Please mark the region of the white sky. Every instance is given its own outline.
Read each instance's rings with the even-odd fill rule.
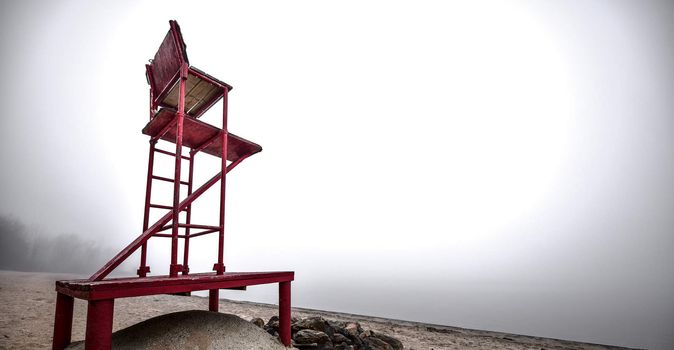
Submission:
[[[169,2],[1,1],[2,93],[0,213],[13,215],[46,233],[74,232],[120,248],[140,234],[148,142],[140,132],[148,117],[144,63],[153,56],[172,18],[181,24],[191,64],[235,86],[230,96],[230,131],[261,144],[265,151],[245,161],[228,178],[226,261],[229,270],[295,269],[294,305],[476,328],[658,349],[674,346],[673,208],[674,10],[667,2],[589,1],[319,2],[315,1]],[[194,239],[191,270],[209,270],[215,259],[214,239]],[[198,201],[194,223],[217,224],[217,190]],[[151,240],[153,273],[166,272],[168,241]],[[226,297],[272,302],[276,299],[274,286],[230,293]],[[217,161],[203,154],[196,162],[198,184],[217,172]],[[204,120],[219,124],[219,105]],[[171,161],[158,164],[160,172],[171,174]]]

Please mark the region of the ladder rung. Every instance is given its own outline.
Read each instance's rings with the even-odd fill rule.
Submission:
[[[189,237],[185,235],[178,235],[179,238],[193,238],[212,233],[219,232],[219,227],[216,228],[207,230],[189,235]],[[170,234],[164,234],[158,233],[153,235],[153,236],[170,238],[173,236]]]
[[[175,153],[167,151],[161,149],[155,148],[155,150],[156,152],[164,154],[175,157]],[[190,157],[189,157],[182,155],[181,154],[181,158],[189,161],[190,159],[191,161]]]
[[[156,204],[150,204],[151,209],[152,208],[165,209],[172,210],[173,208],[172,206]],[[181,211],[187,211],[187,208],[186,208]]]
[[[194,228],[199,229],[214,230],[218,230],[221,228],[218,226],[201,225],[197,224],[183,224],[179,223],[178,226],[182,228]]]
[[[215,229],[211,229],[196,233],[192,234],[190,234],[189,238],[192,238],[200,236],[207,234],[218,232],[219,232],[219,228]]]
[[[179,222],[178,227],[183,228],[188,228],[203,229],[209,231],[218,231],[220,230],[220,226],[199,225],[200,224],[188,224],[180,223]],[[162,226],[159,230],[159,232],[167,230],[172,228],[173,224],[169,224]]]
[[[171,234],[162,234],[159,233],[152,235],[156,237],[173,238]],[[186,238],[186,236],[184,235],[178,235],[178,238]]]
[[[154,179],[168,182],[172,183],[175,181],[172,179],[160,176],[152,175],[153,180]],[[180,184],[185,185],[189,185],[189,182],[184,181],[180,181]]]

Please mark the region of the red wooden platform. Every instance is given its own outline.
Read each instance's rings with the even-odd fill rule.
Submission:
[[[253,285],[279,283],[279,323],[280,337],[286,346],[290,345],[291,282],[294,278],[294,272],[285,271],[283,272],[227,272],[223,274],[211,273],[203,273],[174,277],[164,276],[117,278],[95,281],[85,279],[56,281],[57,296],[53,345],[53,349],[63,349],[71,342],[74,298],[88,300],[88,305],[85,342],[86,349],[110,349],[114,309],[114,299],[118,298],[165,294],[183,293],[204,290],[209,290],[209,311],[218,312],[218,289],[241,289]]]
[[[146,74],[150,89],[150,120],[142,132],[150,137],[150,147],[142,233],[88,279],[56,281],[57,296],[54,327],[53,350],[62,350],[70,343],[73,318],[74,297],[88,301],[85,350],[110,349],[114,306],[114,299],[119,298],[163,294],[185,293],[209,289],[209,310],[218,312],[219,289],[244,289],[248,286],[272,283],[279,283],[279,335],[283,345],[290,346],[290,315],[291,285],[295,272],[225,272],[224,253],[226,176],[229,172],[244,160],[263,149],[260,145],[230,133],[227,128],[227,99],[231,86],[189,65],[181,32],[177,22],[170,20],[170,29],[150,64],[146,65]],[[207,234],[218,234],[217,254],[212,273],[189,273],[189,240]],[[219,225],[191,223],[192,203],[210,188],[220,182]],[[150,276],[150,267],[147,263],[147,247],[151,238],[171,238],[169,276]],[[193,188],[193,171],[197,154],[205,154],[221,158],[221,171],[197,188]],[[140,248],[140,263],[137,271],[138,277],[105,278],[117,267]],[[152,186],[154,179],[173,183],[173,201],[171,205],[151,202]],[[173,178],[156,175],[154,171],[154,153],[172,156],[175,162]],[[222,128],[211,125],[198,119],[218,101],[222,101]],[[151,226],[149,221],[151,209],[168,211]],[[175,144],[173,152],[156,147],[159,140]],[[181,167],[184,160],[189,162],[187,179],[181,178]],[[184,245],[182,263],[178,261],[179,238]],[[190,149],[189,156],[183,155],[183,146]],[[187,186],[186,192],[181,193],[181,186]],[[169,229],[171,233],[160,233]],[[180,213],[184,214],[182,223]]]
[[[221,157],[222,141],[219,137],[221,129],[197,119],[189,117],[184,118],[183,141],[183,145],[192,149],[199,149],[201,146],[203,152],[217,157]],[[142,132],[147,135],[153,137],[157,137],[166,141],[173,142],[176,138],[176,133],[175,129],[170,128],[163,133],[161,132],[175,120],[176,110],[165,108],[158,111],[150,122],[143,128]],[[227,159],[231,161],[235,161],[245,156],[249,156],[257,153],[263,150],[261,146],[251,141],[247,140],[232,133],[228,133]]]
[[[95,300],[142,296],[160,294],[170,294],[215,289],[237,289],[248,286],[272,283],[291,282],[294,278],[294,272],[288,271],[281,272],[226,272],[221,275],[214,273],[198,273],[187,275],[181,275],[175,278],[166,275],[160,276],[152,276],[144,278],[133,277],[127,278],[115,278],[98,281],[91,281],[86,279],[76,280],[64,280],[56,282],[56,291],[63,294],[86,300]]]

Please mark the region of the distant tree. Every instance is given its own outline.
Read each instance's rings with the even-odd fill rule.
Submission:
[[[24,224],[17,219],[6,215],[0,215],[0,269],[9,270],[44,272],[56,272],[80,274],[91,274],[116,253],[108,247],[102,246],[96,242],[73,233],[53,235],[40,234],[36,232],[29,231]],[[117,273],[128,273],[134,271],[129,264],[124,264]]]
[[[0,269],[11,270],[23,270],[28,264],[28,258],[29,247],[28,234],[25,225],[16,219],[8,216],[0,215]]]

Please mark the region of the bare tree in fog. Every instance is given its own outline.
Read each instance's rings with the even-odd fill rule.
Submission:
[[[85,239],[80,235],[72,233],[51,236],[37,233],[27,228],[25,224],[14,218],[4,215],[0,215],[0,269],[8,270],[70,273],[85,274],[93,273],[109,257],[115,253],[112,249],[101,245],[94,241]]]
[[[25,270],[28,265],[28,253],[30,249],[27,239],[26,227],[16,219],[4,216],[0,216],[0,269],[11,270]]]

